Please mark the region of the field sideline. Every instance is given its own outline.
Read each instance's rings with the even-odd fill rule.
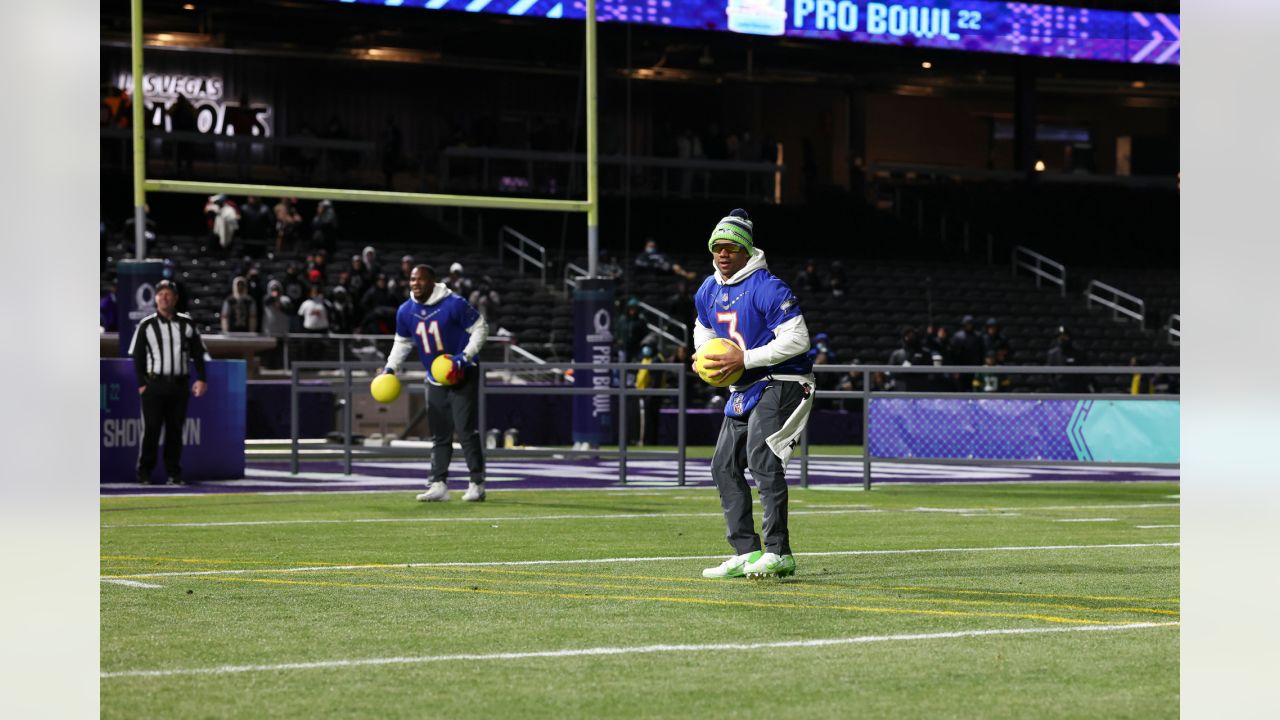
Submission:
[[[415,504],[410,493],[309,493],[102,497],[101,696],[103,717],[171,716],[592,717],[722,716],[749,717],[1171,717],[1179,711],[1179,489],[1177,483],[883,485],[866,494],[792,489],[792,532],[800,573],[784,581],[707,581],[699,572],[727,555],[716,494],[709,488],[492,492],[486,504]]]

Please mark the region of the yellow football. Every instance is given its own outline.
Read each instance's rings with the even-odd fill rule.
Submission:
[[[453,363],[450,357],[442,354],[437,356],[432,362],[431,367],[431,374],[433,379],[438,383],[442,385],[453,385],[461,381],[463,377],[463,371],[460,369],[455,372]]]
[[[383,403],[390,403],[397,399],[400,393],[401,385],[398,379],[394,374],[385,373],[379,375],[372,380],[370,387],[371,396],[378,402]]]
[[[726,376],[718,377],[712,377],[712,372],[718,372],[718,368],[714,370],[707,370],[704,365],[704,356],[711,354],[721,354],[731,347],[737,348],[736,343],[724,338],[716,337],[704,344],[695,357],[695,365],[697,373],[705,382],[716,387],[726,387],[735,383],[741,378],[744,370],[740,369]]]

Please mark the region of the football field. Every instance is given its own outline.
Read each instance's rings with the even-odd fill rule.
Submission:
[[[486,503],[416,504],[411,491],[104,497],[101,502],[101,705],[103,717],[917,717],[1177,717],[1179,697],[1179,489],[1177,483],[881,484],[868,493],[835,486],[791,490],[791,529],[799,573],[785,580],[704,580],[700,573],[729,554],[715,489],[701,487],[604,490],[491,490]]]

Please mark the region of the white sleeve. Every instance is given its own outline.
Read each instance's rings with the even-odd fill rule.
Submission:
[[[695,353],[707,342],[716,337],[714,331],[701,324],[700,320],[695,318],[695,324],[693,329]]]
[[[408,357],[414,346],[413,341],[409,338],[404,337],[396,334],[393,347],[387,358],[385,367],[394,372],[398,372],[402,364]]]
[[[772,366],[809,350],[810,344],[809,334],[803,316],[798,316],[783,323],[774,330],[774,340],[761,347],[744,351],[744,364],[746,369],[751,369]]]
[[[464,356],[470,361],[474,359],[481,350],[487,339],[488,335],[488,329],[487,324],[482,315],[466,330],[470,336],[469,340],[463,351]]]

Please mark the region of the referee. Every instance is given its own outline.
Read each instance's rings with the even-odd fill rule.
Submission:
[[[130,354],[133,358],[141,402],[143,426],[142,442],[137,465],[137,481],[142,484],[151,484],[151,473],[156,463],[158,446],[162,425],[164,429],[165,444],[164,461],[169,485],[185,485],[181,470],[182,430],[185,423],[188,400],[187,388],[189,359],[194,362],[197,380],[191,385],[190,394],[200,398],[206,391],[205,372],[205,348],[194,322],[189,315],[176,312],[178,294],[175,286],[170,280],[162,280],[154,287],[156,312],[144,318],[137,327],[131,339]]]

